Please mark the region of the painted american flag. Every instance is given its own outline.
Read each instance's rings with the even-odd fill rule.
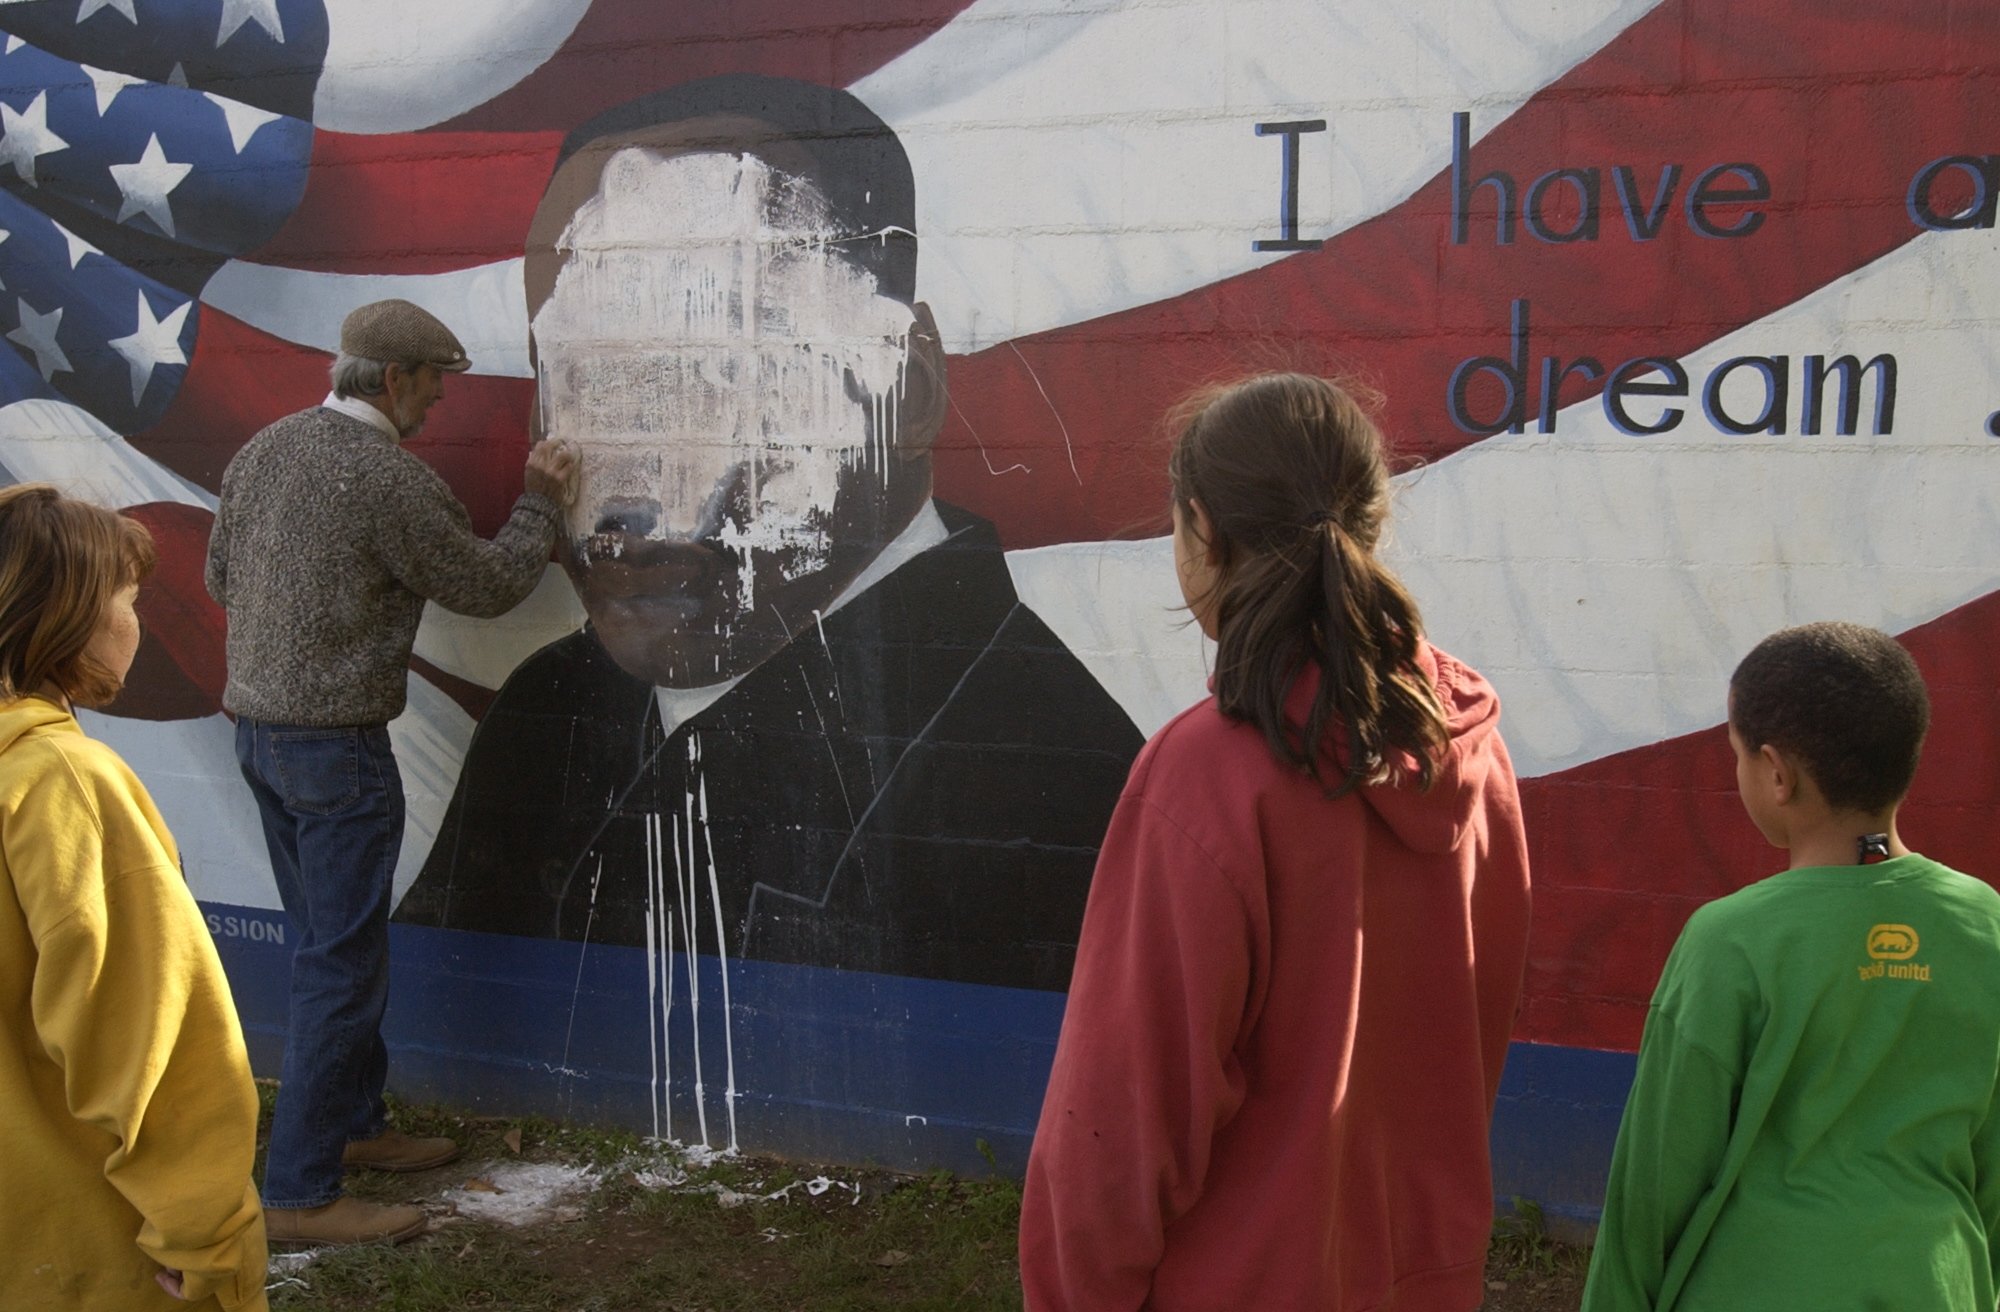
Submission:
[[[636,0],[438,4],[416,14],[373,0],[14,0],[0,7],[0,465],[130,506],[162,540],[162,575],[144,604],[150,633],[117,745],[168,770],[217,719],[223,621],[199,585],[209,512],[224,463],[256,429],[322,396],[329,347],[346,308],[389,294],[428,304],[459,329],[475,362],[413,448],[440,468],[489,532],[517,492],[532,395],[518,267],[527,225],[565,131],[609,106],[691,78],[743,71],[846,85],[897,130],[917,173],[920,283],[954,353],[936,491],[998,524],[1022,591],[1149,731],[1198,688],[1199,656],[1158,612],[1170,582],[1152,533],[1165,496],[1158,417],[1192,381],[1273,361],[1357,369],[1385,394],[1387,428],[1426,467],[1404,477],[1395,551],[1441,643],[1487,671],[1505,697],[1534,843],[1537,921],[1521,1040],[1631,1049],[1664,954],[1691,909],[1770,867],[1736,805],[1720,721],[1727,670],[1759,635],[1782,624],[1839,616],[1900,631],[1932,681],[1936,728],[1906,821],[1913,842],[1941,860],[1988,873],[2000,745],[2000,509],[1986,418],[2000,402],[2000,254],[1991,232],[1923,233],[1905,210],[1910,175],[1930,159],[1986,148],[2000,52],[2000,8],[1926,0],[1892,6],[1808,0],[1498,0],[1382,6],[1369,0],[1032,4],[1027,0],[792,0],[672,5]],[[1692,424],[1668,438],[1628,438],[1598,417],[1599,379],[1570,375],[1553,404],[1556,432],[1476,438],[1445,419],[1446,382],[1460,360],[1504,352],[1514,301],[1532,303],[1534,359],[1673,357],[1697,377],[1733,355],[1896,351],[1907,372],[1893,436],[1737,438]],[[1451,242],[1450,114],[1472,115],[1472,166],[1527,181],[1563,167],[1627,168],[1649,183],[1669,167],[1755,160],[1773,183],[1765,229],[1747,241],[1704,239],[1677,221],[1643,241],[1609,216],[1598,241],[1495,243],[1490,208]],[[413,757],[412,843],[427,843],[418,794],[446,797],[472,720],[513,663],[577,618],[554,583],[520,615],[484,628],[428,619],[400,753]],[[1277,257],[1251,248],[1277,229],[1277,146],[1252,125],[1305,117],[1331,126],[1302,140],[1301,231],[1321,248]]]

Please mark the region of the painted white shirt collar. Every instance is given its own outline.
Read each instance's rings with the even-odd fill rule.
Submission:
[[[923,552],[943,543],[950,535],[933,502],[927,500],[923,508],[877,557],[817,618],[822,621]],[[656,699],[665,736],[673,734],[677,728],[712,705],[736,686],[744,676],[740,675],[723,683],[690,689],[656,688]]]
[[[358,397],[341,398],[330,392],[321,404],[323,407],[370,424],[394,441],[400,442],[401,435],[390,418],[373,405]]]

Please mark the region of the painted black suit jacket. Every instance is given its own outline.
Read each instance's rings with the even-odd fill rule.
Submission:
[[[653,685],[623,673],[588,628],[540,651],[511,676],[479,728],[432,854],[395,915],[402,922],[633,946],[646,943],[648,909],[691,886],[700,950],[713,953],[710,862],[730,956],[1043,989],[1066,989],[1096,849],[1142,739],[1128,717],[1015,592],[991,524],[940,504],[950,539],[916,557],[744,677],[735,688],[670,734],[663,733]],[[659,816],[661,881],[651,875],[647,829]]]

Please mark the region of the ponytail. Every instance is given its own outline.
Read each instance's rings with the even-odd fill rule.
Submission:
[[[1351,396],[1327,380],[1292,374],[1261,377],[1192,397],[1169,465],[1175,499],[1184,509],[1196,502],[1206,511],[1220,573],[1213,601],[1219,648],[1215,690],[1221,711],[1260,728],[1276,760],[1310,774],[1336,797],[1368,782],[1431,784],[1448,737],[1442,707],[1416,659],[1423,630],[1416,602],[1374,552],[1387,511],[1388,477],[1381,435]],[[1310,670],[1318,673],[1316,690],[1305,708],[1291,705],[1293,687]],[[1328,761],[1340,762],[1340,778],[1327,778]]]

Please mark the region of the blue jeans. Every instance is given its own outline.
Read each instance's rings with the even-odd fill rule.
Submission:
[[[280,898],[297,934],[290,989],[289,1023],[263,1190],[267,1208],[306,1208],[327,1204],[342,1195],[342,1152],[348,1140],[374,1137],[387,1123],[382,1096],[388,1060],[380,1031],[389,985],[388,929],[393,877],[404,826],[404,795],[385,725],[321,728],[238,719],[238,763],[256,798]]]

